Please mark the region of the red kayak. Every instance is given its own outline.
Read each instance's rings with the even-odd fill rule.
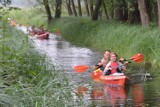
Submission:
[[[123,72],[121,76],[121,73],[115,73],[118,75],[109,75],[105,76],[101,75],[100,78],[100,82],[101,82],[108,85],[113,85],[124,86],[128,85],[129,81],[129,78],[127,76],[123,75]]]
[[[42,34],[36,34],[36,37],[39,39],[48,39],[49,37],[49,32],[46,32]]]

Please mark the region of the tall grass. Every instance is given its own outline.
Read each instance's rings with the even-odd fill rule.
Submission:
[[[0,99],[0,106],[11,107],[52,107],[63,106],[61,107],[67,106],[71,104],[74,105],[74,101],[73,98],[70,84],[68,83],[68,79],[64,76],[64,72],[61,70],[55,70],[55,67],[50,63],[51,61],[45,55],[39,54],[39,52],[34,49],[33,45],[29,41],[27,35],[11,27],[7,24],[6,20],[2,20],[3,23],[0,24],[0,45],[1,43],[0,50],[0,92],[1,90]]]

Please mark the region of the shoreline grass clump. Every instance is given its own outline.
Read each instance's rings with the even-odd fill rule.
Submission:
[[[0,47],[0,67],[1,65],[0,72],[0,78],[1,96],[0,94],[1,99],[0,106],[32,107],[47,107],[66,106],[71,104],[74,105],[74,102],[72,94],[71,87],[68,81],[67,77],[64,76],[64,72],[62,70],[58,70],[52,65],[50,60],[44,55],[35,50],[33,45],[29,41],[27,35],[26,35],[22,32],[10,26],[9,25],[6,21],[6,20],[1,21],[3,22],[0,26],[1,30],[0,31],[0,44],[2,44]]]

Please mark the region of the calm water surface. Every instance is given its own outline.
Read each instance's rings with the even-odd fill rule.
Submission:
[[[160,107],[160,87],[159,85],[160,77],[155,78],[155,77],[150,78],[150,80],[146,80],[148,79],[143,77],[145,76],[140,74],[142,71],[144,74],[144,70],[141,69],[143,68],[136,69],[137,73],[133,75],[134,74],[129,75],[133,78],[131,79],[137,83],[135,83],[127,87],[105,86],[98,82],[94,82],[90,76],[90,72],[93,70],[90,70],[81,74],[76,73],[73,69],[76,65],[82,65],[80,64],[89,65],[94,65],[100,60],[103,55],[102,53],[97,52],[90,49],[86,48],[77,47],[73,45],[66,41],[59,35],[50,34],[50,36],[48,40],[44,40],[32,39],[32,40],[35,44],[36,48],[40,51],[44,53],[49,57],[50,57],[54,65],[55,65],[59,68],[63,69],[73,87],[73,93],[75,100],[79,98],[82,98],[84,105],[86,105],[89,107],[113,107],[111,106],[118,107]],[[25,27],[21,27],[20,29],[24,31],[26,31]]]

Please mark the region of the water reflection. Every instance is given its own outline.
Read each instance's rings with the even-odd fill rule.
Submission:
[[[138,107],[140,107],[144,105],[144,88],[143,84],[134,84],[133,87],[133,95],[134,105]]]
[[[127,99],[128,88],[123,87],[119,86],[113,86],[101,85],[103,84],[99,85],[95,84],[92,91],[91,92],[91,97],[94,105],[104,106],[115,107],[124,106]]]
[[[104,96],[102,85],[99,83],[94,83],[93,85],[93,89],[91,91],[91,95],[90,95],[92,100],[94,101],[102,99],[100,100],[102,100]]]
[[[83,86],[78,86],[76,90],[76,94],[78,97],[84,95],[85,93],[86,95],[89,89],[87,87]]]
[[[144,99],[144,94],[145,90],[144,89],[144,85],[142,84],[135,84],[129,87],[113,86],[104,85],[98,82],[96,82],[95,84],[94,82],[92,89],[90,90],[89,88],[82,86],[78,86],[77,89],[77,97],[82,96],[83,98],[84,99],[90,101],[88,100],[89,98],[92,103],[88,106],[109,107],[127,107],[125,106],[134,107],[141,107],[145,106]],[[89,93],[90,98],[87,96]],[[85,97],[86,96],[88,97]]]
[[[116,87],[106,86],[105,88],[104,86],[104,91],[105,95],[104,93],[104,98],[107,104],[108,105],[113,106],[122,105],[120,106],[124,105],[127,98],[127,96],[126,91],[124,87]]]
[[[96,58],[92,58],[92,57],[97,56],[99,56],[99,53],[94,52],[89,49],[85,48],[76,47],[72,45],[68,42],[64,41],[63,39],[58,36],[51,34],[49,40],[34,40],[38,46],[38,48],[43,49],[47,55],[48,56],[52,59],[53,63],[64,68],[65,71],[69,72],[74,69],[73,68],[73,67],[80,64],[92,65],[93,62],[96,62]]]
[[[94,65],[99,60],[102,55],[101,54],[90,49],[86,48],[77,47],[64,40],[60,35],[55,35],[51,33],[48,40],[42,40],[31,38],[35,44],[36,48],[40,51],[45,53],[48,57],[50,57],[54,65],[61,66],[61,68],[67,72],[73,72],[73,68],[74,66],[82,64],[87,65]],[[24,31],[26,34],[26,28],[22,26],[22,27],[18,28]]]

